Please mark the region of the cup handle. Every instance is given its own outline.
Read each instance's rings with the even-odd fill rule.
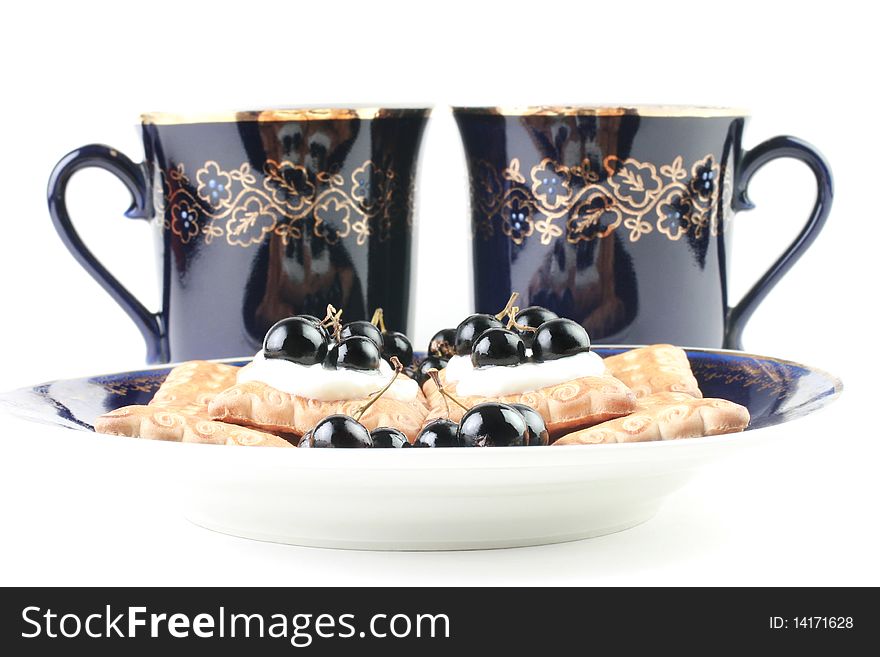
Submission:
[[[733,205],[735,211],[748,210],[755,208],[748,196],[748,185],[753,175],[768,162],[779,158],[790,157],[805,163],[814,174],[817,184],[817,194],[815,203],[806,224],[792,243],[736,305],[728,309],[726,317],[724,347],[731,349],[742,349],[742,331],[753,312],[770,291],[813,242],[825,224],[833,200],[833,185],[832,176],[828,163],[816,149],[802,140],[789,136],[778,136],[764,142],[752,149],[743,153],[737,168]]]
[[[81,169],[96,167],[113,173],[126,187],[132,195],[132,203],[124,215],[129,218],[147,220],[151,218],[150,198],[147,190],[146,179],[142,165],[136,164],[120,152],[105,145],[91,144],[74,150],[62,158],[55,167],[48,181],[48,207],[54,226],[65,245],[79,263],[111,296],[123,309],[138,327],[146,342],[148,363],[167,362],[168,356],[164,332],[164,321],[161,313],[152,313],[104,267],[83,242],[71,222],[66,203],[66,189],[71,176]]]

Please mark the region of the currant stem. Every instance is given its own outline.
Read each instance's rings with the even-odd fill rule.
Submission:
[[[332,328],[332,333],[334,338],[337,342],[340,341],[340,336],[342,327],[341,322],[342,310],[337,311],[332,304],[328,304],[325,317],[320,323],[327,328]]]
[[[384,333],[386,332],[386,326],[384,320],[384,310],[380,307],[375,310],[371,319],[371,323],[379,328],[380,331]]]
[[[404,367],[400,361],[396,356],[391,356],[391,363],[395,370],[392,378],[385,387],[373,394],[365,405],[357,409],[355,413],[354,419],[359,422],[368,409],[389,389],[396,379],[403,371]]]
[[[450,393],[445,390],[442,383],[439,378],[439,371],[435,368],[429,368],[427,373],[431,378],[444,398],[444,402],[446,403],[447,411],[447,417],[449,414],[449,408],[447,399],[451,400],[465,411],[471,410]]]
[[[501,320],[506,316],[510,315],[514,304],[519,296],[519,292],[513,292],[503,310],[495,315],[496,319]]]
[[[521,331],[532,332],[537,332],[537,328],[520,324],[515,319],[515,318],[519,311],[519,307],[513,306],[510,311],[510,312],[506,328],[509,330],[513,329]]]
[[[435,368],[431,368],[427,370],[427,373],[435,384],[440,392],[444,402],[446,409],[446,414],[448,420],[450,413],[449,405],[448,401],[443,393],[442,384],[439,378],[439,371]]]

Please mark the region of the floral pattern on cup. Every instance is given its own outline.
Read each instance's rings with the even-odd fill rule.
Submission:
[[[293,213],[298,212],[314,197],[315,187],[310,180],[308,171],[305,167],[286,161],[280,163],[270,160],[265,163],[264,169],[266,176],[263,181],[263,185],[270,194],[274,202],[278,205]]]
[[[254,196],[247,199],[243,204],[236,207],[227,222],[226,229],[226,239],[229,244],[245,247],[262,242],[265,236],[274,230],[277,222],[275,215],[270,212],[259,197]]]
[[[164,225],[186,245],[200,235],[206,245],[218,240],[232,246],[248,248],[276,236],[284,245],[309,233],[331,245],[351,235],[360,247],[375,233],[380,242],[391,237],[393,217],[403,215],[407,216],[407,225],[411,227],[413,190],[401,197],[393,165],[381,166],[368,159],[352,173],[349,182],[337,171],[312,171],[305,166],[288,161],[267,160],[261,172],[255,172],[249,163],[243,163],[237,168],[225,169],[212,159],[197,170],[193,186],[183,164],[155,172],[156,189],[160,191],[153,200],[155,210],[162,214],[166,207],[171,209]]]
[[[690,188],[693,194],[703,199],[708,199],[712,197],[716,190],[719,174],[719,168],[712,156],[708,156],[693,165],[692,178],[690,184]]]
[[[231,185],[232,181],[229,174],[222,171],[217,163],[213,161],[208,161],[205,166],[197,172],[196,180],[197,182],[197,194],[202,200],[216,207],[229,200],[232,194]]]
[[[690,200],[683,193],[672,193],[663,201],[659,203],[658,208],[659,218],[657,224],[658,230],[667,236],[670,240],[677,241],[686,233],[691,223],[691,218],[693,211],[693,206]]]
[[[171,215],[170,228],[173,234],[177,235],[180,239],[182,243],[186,244],[199,234],[200,228],[198,221],[199,219],[199,211],[195,206],[186,200],[180,200],[171,207]]]
[[[366,162],[352,173],[352,178],[353,186],[351,194],[354,199],[366,210],[370,210],[382,201],[385,184],[385,173],[377,167],[371,162]]]
[[[719,207],[721,202],[729,204],[730,194],[720,198],[722,190],[729,190],[733,184],[728,171],[718,166],[716,157],[709,153],[687,168],[681,155],[661,165],[610,155],[598,162],[587,159],[568,167],[545,157],[530,169],[527,177],[518,158],[512,158],[508,166],[498,172],[489,161],[472,162],[471,190],[473,203],[477,210],[473,233],[483,239],[491,239],[497,224],[508,238],[518,245],[533,237],[547,247],[560,238],[572,243],[606,238],[623,227],[626,239],[633,243],[653,233],[675,242],[686,234],[692,239],[701,240],[724,229],[719,223],[719,215],[728,216],[727,207]],[[519,220],[524,230],[513,224],[512,219]]]
[[[315,217],[314,234],[324,239],[330,244],[336,244],[340,238],[346,237],[351,231],[350,217],[351,213],[349,207],[339,199],[330,197],[324,201],[315,208],[314,217]]]
[[[610,156],[605,159],[605,167],[609,174],[608,182],[617,198],[635,208],[640,208],[648,205],[664,184],[652,163],[641,163],[632,159],[621,160],[615,156]]]
[[[569,174],[567,168],[557,164],[548,158],[531,170],[532,191],[536,199],[544,206],[552,210],[558,208],[566,203],[571,196],[571,190],[569,184]]]
[[[480,205],[481,210],[488,214],[494,213],[497,209],[498,203],[502,196],[504,191],[503,184],[497,173],[487,162],[482,161],[477,163],[476,170],[472,175],[471,180],[471,188],[474,192],[473,200]]]
[[[577,235],[581,239],[587,241],[608,236],[624,221],[621,211],[615,204],[613,198],[602,194],[597,194],[581,201],[571,212],[567,223],[568,235]]]
[[[532,234],[534,230],[534,226],[531,217],[532,209],[526,198],[522,196],[514,196],[507,199],[501,209],[502,223],[502,232],[518,245],[523,243],[524,239]]]

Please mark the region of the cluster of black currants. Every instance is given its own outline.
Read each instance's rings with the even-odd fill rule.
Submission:
[[[329,369],[346,369],[366,371],[378,370],[381,357],[389,360],[396,356],[404,366],[412,366],[413,352],[411,343],[403,333],[392,331],[383,331],[370,321],[354,321],[340,326],[338,316],[328,312],[328,318],[323,321],[312,315],[296,315],[279,321],[268,330],[263,343],[263,354],[268,359],[281,359],[305,366],[320,364]]]
[[[526,405],[489,402],[476,405],[467,411],[458,423],[445,419],[438,419],[426,424],[411,447],[488,447],[511,446],[545,446],[549,444],[549,436],[544,420],[538,412]],[[370,431],[353,417],[338,414],[325,417],[310,431],[303,435],[298,444],[299,448],[407,448],[411,446],[404,434],[396,428],[380,427]]]
[[[498,318],[490,315],[472,315],[459,325],[456,343],[456,352],[462,355],[470,354],[473,365],[478,368],[496,366],[513,366],[528,362],[542,362],[555,360],[590,351],[591,345],[589,337],[583,326],[572,320],[559,317],[553,312],[541,307],[534,306],[517,311],[506,328]],[[525,353],[530,348],[530,354]]]
[[[429,378],[428,371],[432,369],[444,369],[450,358],[457,355],[470,357],[475,367],[504,366],[517,365],[527,362],[540,362],[558,359],[584,352],[590,351],[591,345],[587,331],[579,324],[569,319],[559,318],[557,314],[543,307],[531,306],[515,312],[506,326],[502,321],[504,313],[499,316],[479,313],[468,316],[455,328],[447,328],[437,332],[429,343],[427,355],[410,373],[420,386]],[[531,349],[531,356],[526,353],[526,349]]]
[[[406,437],[400,430],[390,427],[379,427],[370,432],[360,422],[348,415],[336,414],[326,417],[317,423],[314,428],[302,436],[297,446],[303,448],[407,448],[411,446]]]
[[[448,419],[437,419],[425,425],[412,447],[501,447],[524,446],[545,446],[549,444],[549,434],[542,416],[535,409],[523,404],[508,404],[497,402],[486,402],[474,406],[465,412],[460,421],[456,423]]]
[[[505,366],[518,365],[527,362],[543,362],[566,357],[589,351],[591,347],[589,336],[583,326],[572,320],[558,317],[554,312],[541,307],[533,306],[520,310],[512,315],[506,327],[500,317],[487,314],[473,314],[464,319],[456,329],[443,329],[434,336],[429,346],[429,355],[418,368],[417,375],[420,385],[427,377],[427,369],[442,369],[453,355],[470,356],[474,367]]]
[[[428,372],[433,369],[440,370],[445,368],[450,358],[455,355],[455,343],[456,329],[450,328],[439,331],[432,337],[428,347],[427,354],[411,371],[411,377],[415,379],[421,387],[429,377]]]

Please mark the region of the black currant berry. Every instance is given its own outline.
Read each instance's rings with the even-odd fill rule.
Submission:
[[[422,361],[415,370],[413,377],[421,387],[430,377],[427,373],[429,369],[435,369],[440,370],[445,368],[448,362],[445,358],[440,358],[436,356],[428,356]]]
[[[411,446],[405,435],[397,429],[389,427],[379,427],[370,432],[374,448],[407,448]]]
[[[532,306],[519,310],[515,316],[515,320],[517,324],[538,328],[543,323],[552,319],[557,319],[558,315],[554,312],[539,306]]]
[[[528,428],[528,446],[545,446],[549,444],[549,435],[544,418],[533,408],[527,405],[518,403],[509,405],[519,411],[525,420]]]
[[[413,444],[413,447],[435,447],[439,448],[464,446],[459,438],[457,434],[458,425],[450,420],[446,419],[436,419],[425,426],[419,434],[416,440]]]
[[[263,352],[265,357],[271,359],[281,359],[307,366],[322,362],[326,356],[328,347],[326,332],[307,319],[295,316],[283,319],[270,328],[265,337],[263,344]]]
[[[455,355],[456,328],[447,328],[439,331],[432,337],[428,347],[427,355],[448,359]]]
[[[411,343],[407,336],[402,333],[394,331],[387,331],[382,333],[383,341],[383,356],[390,361],[391,356],[396,356],[405,367],[411,365],[413,360],[413,348]]]
[[[370,339],[381,352],[383,345],[383,339],[381,331],[375,325],[368,321],[362,320],[346,323],[341,330],[340,337],[343,339],[354,336],[361,336]]]
[[[372,439],[366,428],[348,415],[334,414],[326,417],[317,423],[311,432],[309,443],[312,448],[368,448],[373,446]]]
[[[504,328],[490,328],[485,331],[473,342],[471,358],[474,367],[507,366],[514,366],[526,361],[525,346],[521,337],[512,331]]]
[[[329,333],[327,329],[323,324],[322,320],[313,315],[305,314],[301,314],[296,316],[305,319],[312,322],[320,329],[329,345],[330,341],[331,342]]]
[[[456,330],[455,345],[455,351],[458,356],[469,356],[471,352],[473,340],[489,328],[503,328],[502,323],[498,319],[491,315],[483,314],[474,314],[469,316],[459,324]]]
[[[361,336],[352,336],[345,339],[329,348],[324,364],[325,368],[332,369],[337,368],[369,371],[378,370],[381,356],[379,350],[371,339]]]
[[[586,330],[578,323],[568,319],[558,318],[547,321],[540,326],[535,336],[532,346],[532,356],[535,361],[542,361],[554,360],[590,351],[590,340]]]
[[[558,318],[557,314],[545,308],[538,306],[530,306],[519,311],[515,316],[515,321],[518,325],[531,327],[537,329],[540,325],[549,320]],[[535,336],[535,331],[520,330],[519,332],[522,337],[526,347],[530,348]]]
[[[475,405],[462,416],[458,430],[458,437],[465,446],[490,447],[524,446],[528,444],[528,426],[524,417],[518,410],[507,404],[491,402]]]
[[[312,434],[311,430],[305,433],[300,439],[297,444],[297,448],[309,448],[313,445],[310,444]]]

